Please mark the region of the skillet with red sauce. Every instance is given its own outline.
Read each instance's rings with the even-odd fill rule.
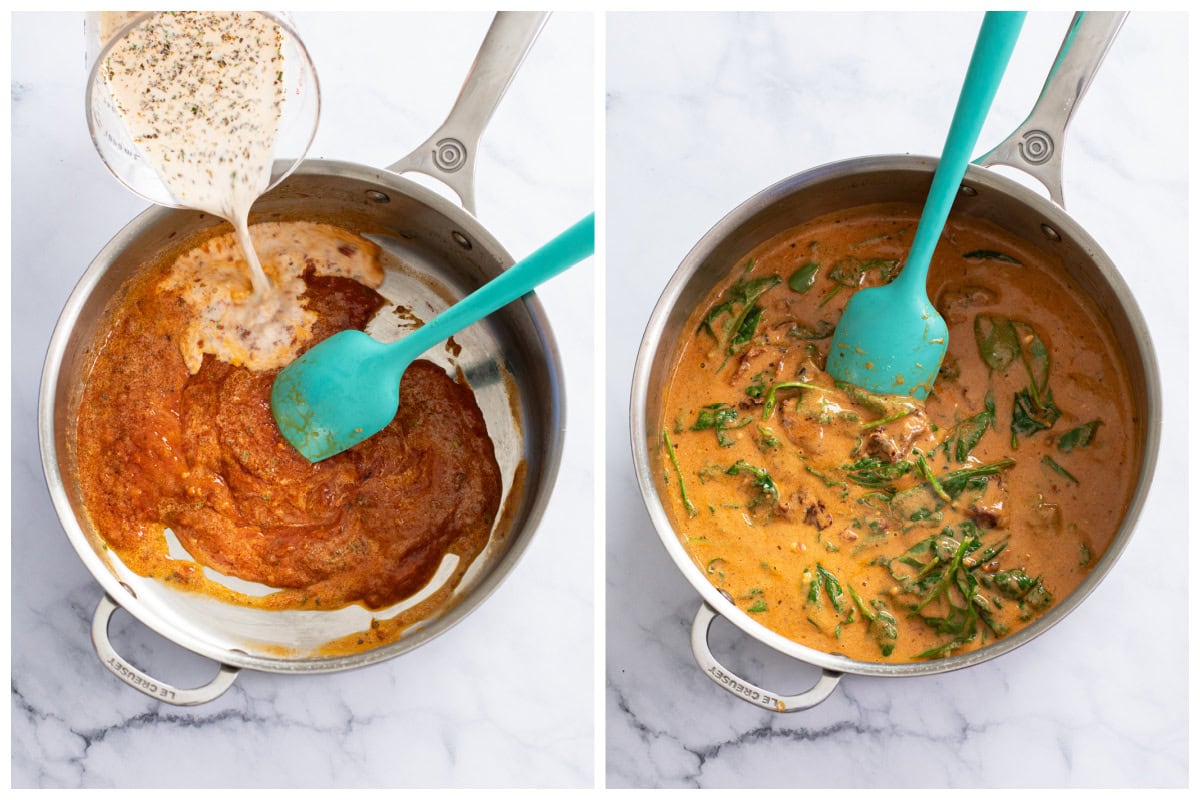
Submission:
[[[133,571],[239,604],[276,609],[332,609],[356,602],[374,610],[388,607],[423,589],[446,559],[455,566],[440,592],[446,596],[486,544],[500,507],[501,475],[483,417],[469,387],[430,362],[418,361],[404,374],[397,417],[383,432],[333,459],[311,465],[279,436],[269,410],[269,391],[276,369],[253,369],[204,354],[198,371],[189,373],[184,338],[197,313],[166,278],[170,264],[166,264],[139,279],[105,326],[83,394],[77,424],[79,477],[89,516],[106,542]],[[295,224],[307,306],[317,317],[301,351],[340,329],[363,328],[387,303],[374,289],[340,273],[330,226]],[[276,589],[260,597],[228,588],[212,571]],[[376,245],[340,230],[334,241],[352,239],[355,258]]]

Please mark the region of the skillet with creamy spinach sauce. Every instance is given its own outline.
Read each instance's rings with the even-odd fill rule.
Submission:
[[[830,339],[847,299],[859,288],[887,283],[897,274],[916,227],[919,207],[879,204],[820,218],[772,239],[741,260],[693,313],[676,353],[662,408],[668,424],[660,433],[660,494],[687,551],[709,580],[754,619],[796,642],[863,661],[899,662],[943,657],[981,647],[1030,623],[1077,586],[1114,537],[1134,488],[1137,458],[1132,390],[1111,329],[1098,308],[1050,256],[981,221],[952,216],[932,261],[929,293],[951,329],[948,353],[929,400],[871,394],[833,381],[823,370]]]

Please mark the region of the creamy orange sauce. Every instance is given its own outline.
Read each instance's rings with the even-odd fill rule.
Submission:
[[[832,332],[853,290],[891,280],[906,254],[921,209],[907,206],[870,206],[819,219],[774,238],[732,268],[687,324],[663,400],[660,494],[684,545],[699,569],[754,619],[798,643],[865,661],[904,662],[973,650],[1022,628],[1076,588],[1114,537],[1134,488],[1138,452],[1131,387],[1111,330],[1097,308],[1046,255],[983,223],[952,216],[932,261],[929,293],[950,327],[950,349],[928,402],[872,395],[838,386],[823,370]]]
[[[501,475],[482,414],[469,387],[429,361],[415,361],[402,378],[398,415],[381,433],[326,461],[311,465],[281,437],[270,413],[269,393],[277,368],[258,369],[196,349],[197,311],[222,302],[229,282],[245,282],[244,269],[221,267],[239,251],[229,235],[217,237],[151,269],[133,285],[98,335],[95,362],[84,387],[77,425],[77,464],[87,511],[96,530],[130,569],[184,589],[209,593],[230,602],[270,609],[335,609],[355,602],[373,610],[390,607],[424,588],[448,556],[457,556],[451,575],[428,600],[394,618],[375,622],[369,631],[329,646],[337,652],[393,638],[406,626],[445,603],[477,555],[486,547],[500,506]],[[310,331],[295,347],[300,352],[342,328],[362,329],[387,302],[362,280],[377,285],[382,277],[377,248],[368,241],[328,225],[296,222],[254,226],[269,269],[297,283]],[[260,597],[241,594],[205,576],[203,567],[278,590]],[[185,558],[168,551],[168,529],[188,553]]]

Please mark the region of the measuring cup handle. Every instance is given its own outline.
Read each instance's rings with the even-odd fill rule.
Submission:
[[[549,16],[548,12],[497,12],[451,111],[439,129],[412,152],[386,169],[396,173],[419,172],[438,179],[455,191],[465,209],[475,215],[474,179],[475,155],[480,137],[529,50]]]
[[[985,167],[1001,164],[1019,169],[1042,183],[1049,192],[1051,199],[1061,207],[1065,207],[1062,188],[1062,155],[1066,129],[1077,105],[1085,93],[1129,12],[1076,12],[1038,99],[1025,121],[1005,140],[974,162]]]
[[[173,705],[184,706],[198,705],[214,700],[225,692],[233,683],[239,671],[236,667],[220,663],[217,675],[206,685],[191,689],[180,689],[153,678],[136,668],[117,653],[108,637],[108,627],[112,617],[121,606],[106,593],[101,599],[93,618],[92,633],[93,644],[101,662],[114,675],[128,685],[153,698]]]

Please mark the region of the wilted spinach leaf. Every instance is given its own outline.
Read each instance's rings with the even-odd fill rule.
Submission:
[[[1020,265],[1022,262],[1011,256],[1001,252],[984,249],[964,253],[962,257],[966,259],[978,259],[995,260],[1013,264]]]
[[[1018,435],[1031,436],[1039,431],[1048,430],[1062,414],[1054,404],[1052,395],[1048,390],[1040,405],[1028,388],[1014,395],[1013,415],[1010,427],[1012,434],[1012,445],[1016,448]]]
[[[1098,419],[1069,430],[1060,436],[1057,443],[1057,447],[1060,452],[1068,453],[1077,447],[1082,448],[1089,447],[1102,421]]]
[[[816,262],[808,262],[793,272],[788,281],[788,286],[794,291],[801,293],[807,292],[814,284],[820,265]]]
[[[965,463],[971,451],[978,443],[986,431],[995,422],[995,404],[990,390],[985,399],[985,410],[965,419],[956,424],[943,441],[943,447],[948,459],[952,455],[958,463]]]
[[[1034,402],[1042,406],[1046,400],[1049,390],[1049,378],[1050,356],[1044,343],[1033,327],[1024,322],[1014,321],[1013,326],[1016,332],[1022,358],[1030,380],[1030,388]]]
[[[865,457],[851,464],[840,467],[851,481],[865,487],[872,488],[881,488],[890,486],[891,482],[909,473],[914,465],[906,460],[893,463],[872,457]]]
[[[1073,475],[1055,461],[1048,455],[1043,455],[1041,460],[1043,464],[1059,475],[1076,484],[1079,484],[1079,480]]]
[[[674,447],[669,437],[668,431],[664,428],[662,434],[665,449],[676,474],[679,485],[681,498],[685,508],[689,516],[695,516],[697,512],[695,507],[688,497],[682,474]]]
[[[762,314],[762,308],[756,304],[757,299],[770,289],[783,281],[778,275],[769,275],[751,280],[741,279],[724,293],[722,302],[712,308],[701,322],[697,332],[706,332],[718,342],[722,351],[730,356],[751,340]],[[747,264],[746,272],[754,265],[752,261]],[[723,321],[726,316],[730,318],[728,322]]]
[[[823,581],[825,591],[831,602],[835,610],[840,612],[843,607],[843,592],[841,584],[834,575],[827,570],[818,562],[816,565],[816,571],[819,579]]]
[[[989,576],[985,573],[984,581],[990,584],[1005,597],[1018,600],[1023,598],[1038,583],[1038,579],[1031,578],[1023,569],[1015,568],[1013,569],[997,571]]]
[[[740,460],[727,469],[725,474],[734,475],[741,473],[751,476],[752,480],[751,484],[757,493],[748,506],[752,508],[760,505],[777,503],[779,498],[778,488],[769,473],[763,468],[752,465],[743,460]]]
[[[790,381],[773,384],[765,393],[762,417],[764,421],[768,419],[773,412],[776,405],[777,392],[781,390],[800,389],[805,389],[822,391],[822,387],[804,382],[798,381]]]
[[[749,417],[739,422],[738,408],[724,403],[715,403],[702,407],[698,413],[695,423],[691,426],[690,430],[699,431],[711,429],[715,430],[719,446],[728,447],[734,444],[734,440],[727,436],[726,431],[743,427],[749,424],[753,419]]]
[[[919,659],[944,657],[989,631],[998,636],[1007,634],[1007,628],[991,616],[1000,604],[998,598],[986,596],[981,589],[989,588],[1011,599],[1018,599],[1024,609],[1042,608],[1032,599],[1040,582],[1029,578],[1020,569],[988,574],[983,567],[1004,551],[1008,543],[1006,538],[984,547],[978,526],[968,520],[916,543],[900,556],[881,562],[899,584],[900,597],[911,596],[917,600],[908,606],[909,617],[917,616],[932,630],[947,639],[942,643],[914,656]],[[1043,601],[1039,592],[1036,602]]]
[[[940,483],[945,492],[954,499],[970,486],[975,486],[977,482],[985,482],[987,478],[1015,465],[1016,461],[1008,457],[998,461],[976,467],[966,468],[947,473],[940,478]]]
[[[732,353],[738,350],[753,338],[763,313],[762,307],[756,304],[744,313],[738,326],[729,340],[728,351]]]
[[[891,516],[903,523],[915,523],[925,526],[937,526],[943,518],[942,505],[926,484],[919,484],[898,492],[889,499],[887,510]]]
[[[823,306],[843,288],[855,289],[862,286],[868,272],[878,270],[882,283],[889,283],[900,271],[900,262],[896,259],[875,259],[863,260],[849,255],[833,263],[829,276],[836,284],[820,301],[819,306]]]
[[[974,332],[979,353],[985,364],[994,372],[1003,372],[1017,356],[1021,349],[1017,337],[1017,332],[1011,320],[1005,317],[989,314],[977,314],[974,321]]]
[[[809,586],[806,598],[807,603],[821,606],[820,597],[823,592],[829,599],[834,610],[838,612],[842,612],[844,595],[842,586],[836,577],[818,562],[815,566],[815,572],[812,576],[812,581]]]
[[[768,371],[762,371],[753,376],[745,389],[746,395],[754,399],[761,399],[767,388],[769,380],[771,376]]]
[[[820,320],[815,325],[811,326],[802,325],[798,323],[788,330],[787,337],[804,340],[819,340],[832,337],[835,331],[836,326],[833,322],[825,320]]]
[[[893,405],[883,396],[865,390],[852,384],[838,381],[835,386],[846,393],[852,401],[879,415],[888,415],[893,409]]]
[[[770,448],[777,448],[781,446],[781,442],[770,428],[759,424],[757,427],[759,435],[758,443],[761,450],[765,451]]]
[[[873,600],[868,604],[860,597],[849,583],[846,588],[863,615],[868,621],[869,629],[874,633],[882,655],[886,657],[892,654],[898,635],[897,622],[884,601],[877,599]]]

